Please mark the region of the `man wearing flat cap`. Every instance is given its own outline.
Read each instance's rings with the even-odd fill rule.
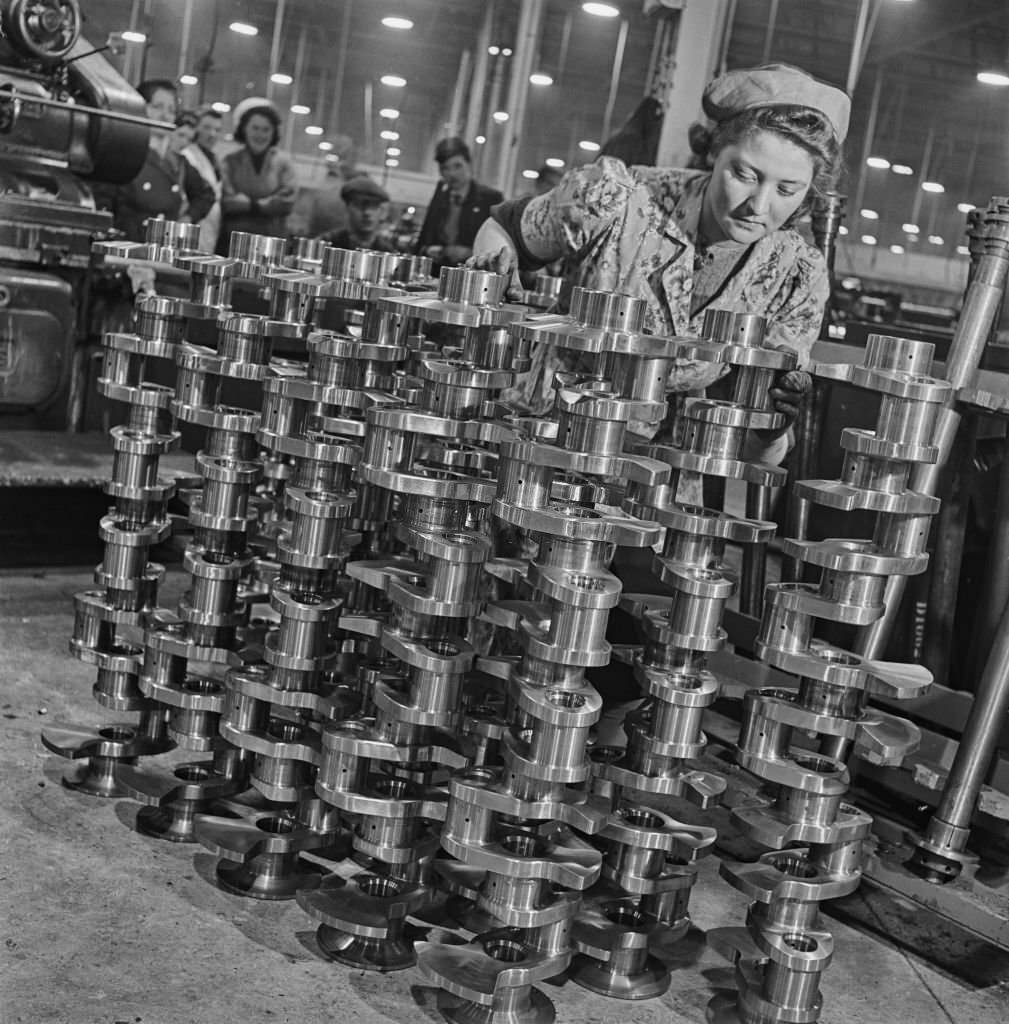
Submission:
[[[489,217],[491,208],[504,200],[501,192],[476,182],[473,176],[470,149],[459,136],[442,139],[436,146],[435,157],[442,180],[433,196],[423,223],[416,248],[417,254],[431,257],[435,267],[458,265],[470,257],[475,236],[482,223]]]
[[[389,196],[387,192],[370,177],[362,174],[349,179],[341,189],[341,197],[346,205],[348,216],[348,226],[341,230],[321,235],[331,246],[344,249],[365,249],[391,252],[396,251],[394,246],[378,233],[385,218]]]

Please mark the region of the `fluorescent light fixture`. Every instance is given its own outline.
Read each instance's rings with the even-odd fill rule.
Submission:
[[[323,141],[318,143],[318,148],[320,151],[327,152],[331,151],[333,148],[333,143],[328,141]]]
[[[1004,87],[1009,85],[1009,75],[1002,72],[992,71],[981,71],[976,76],[978,82],[986,85]]]
[[[940,194],[945,192],[945,188],[941,183],[932,181],[925,181],[920,184],[923,191],[934,194]]]
[[[975,204],[965,202],[957,203],[957,210],[961,213],[966,214],[977,208]]]
[[[865,234],[861,236],[861,243],[868,245],[873,246],[877,244],[877,240],[876,236],[869,234]]]
[[[412,20],[404,17],[394,16],[387,16],[382,19],[382,25],[388,28],[403,30],[407,30],[412,29],[414,24]]]
[[[476,144],[481,145],[486,144],[486,137],[482,135],[477,135],[474,140]]]
[[[405,87],[407,83],[406,79],[400,76],[392,74],[382,75],[380,80],[382,84],[391,87],[398,88]]]
[[[296,115],[306,115],[312,112],[309,106],[301,104],[295,104],[290,107],[290,112]]]
[[[908,165],[894,163],[891,167],[893,173],[904,176],[909,176],[914,174],[913,168]]]
[[[879,219],[879,213],[873,209],[863,208],[860,212],[861,217],[865,219],[874,220]]]
[[[283,85],[291,85],[293,82],[293,77],[288,74],[278,72],[271,75],[270,79],[274,84]]]
[[[919,225],[908,222],[902,225],[902,230],[906,233],[915,235],[920,233],[920,229]]]
[[[236,21],[229,24],[229,29],[235,33],[251,37],[258,35],[258,28],[250,24],[242,22]]]
[[[889,160],[883,157],[875,156],[869,156],[866,161],[867,166],[877,169],[889,169],[891,165]]]
[[[583,140],[578,143],[580,149],[589,152],[598,152],[601,148],[600,144],[594,141],[587,140]]]
[[[530,75],[529,80],[531,84],[539,86],[548,86],[553,84],[554,80],[549,74],[541,73],[537,72]]]
[[[392,168],[399,167],[399,160],[394,158],[387,158],[385,161],[385,166]]]
[[[849,229],[844,225],[839,226],[839,235],[844,236],[849,234]]]
[[[382,108],[379,112],[379,116],[386,119],[392,119],[390,120],[398,119],[400,115],[400,111],[395,108]]]
[[[506,123],[509,119],[509,114],[505,111],[495,111],[492,115],[493,120],[498,123]]]
[[[959,245],[955,248],[958,255],[969,256],[970,254],[970,250],[968,246],[964,245]]]
[[[213,110],[219,113],[228,113],[231,109],[231,105],[225,102],[217,101],[211,104]]]
[[[316,136],[324,134],[324,129],[322,126],[314,125],[305,126],[305,133],[309,135]]]
[[[533,169],[523,169],[522,174],[523,178],[532,180],[538,178],[538,171]]]
[[[380,138],[385,141],[394,142],[398,141],[400,137],[400,132],[389,130],[383,130],[380,134]]]
[[[559,169],[565,166],[565,161],[559,158],[547,158],[544,162],[546,166]]]
[[[895,255],[899,255],[904,254],[906,250],[903,245],[897,244],[891,244],[889,247],[889,251]]]
[[[612,18],[619,16],[620,12],[619,9],[610,4],[598,2],[587,2],[582,4],[582,10],[586,13],[599,17]]]
[[[191,74],[185,74],[180,76],[179,81],[182,85],[190,86],[198,84],[198,77]]]
[[[506,57],[510,57],[513,53],[512,49],[506,47],[501,50],[502,56]]]
[[[933,234],[928,236],[928,242],[933,245],[944,245],[944,240],[942,236]]]
[[[493,56],[496,56],[500,54],[500,47],[494,45],[488,46],[488,53]]]
[[[398,147],[388,147],[386,150],[386,155],[390,157],[397,157],[401,155],[401,149]]]
[[[147,36],[143,33],[132,30],[127,30],[120,33],[120,37],[126,42],[139,43],[145,43],[147,40]]]

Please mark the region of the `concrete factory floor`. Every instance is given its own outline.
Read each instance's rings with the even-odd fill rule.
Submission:
[[[435,992],[416,969],[386,976],[345,969],[323,959],[314,944],[314,925],[294,903],[264,903],[227,894],[212,884],[214,858],[200,847],[174,845],[140,835],[130,827],[138,805],[126,800],[101,801],[66,790],[58,782],[66,764],[43,749],[38,734],[47,723],[114,721],[90,699],[95,670],[68,655],[73,593],[90,585],[90,572],[9,570],[0,574],[0,714],[0,957],[0,1023],[5,1024],[320,1024],[439,1021]],[[826,1024],[1004,1024],[1009,1018],[1006,959],[992,949],[971,956],[971,982],[831,917],[826,924],[836,935],[835,959],[822,981]],[[746,900],[718,878],[716,857],[705,861],[691,903],[696,928],[684,942],[668,993],[641,1005],[607,1000],[570,984],[542,986],[556,1005],[558,1024],[663,1024],[704,1021],[704,1008],[716,989],[731,985],[732,969],[703,942],[708,929],[743,923]],[[929,923],[926,944],[943,945],[948,928]],[[853,898],[878,915],[865,888]]]

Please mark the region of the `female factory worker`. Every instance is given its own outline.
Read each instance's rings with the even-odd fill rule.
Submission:
[[[221,193],[222,225],[217,251],[227,253],[231,232],[238,231],[263,235],[286,236],[286,220],[293,207],[297,192],[296,172],[291,157],[277,148],[280,135],[280,118],[275,106],[268,99],[248,98],[237,105],[234,114],[236,121],[234,139],[242,144],[241,148],[224,156],[221,162]]]
[[[646,331],[661,335],[698,335],[706,309],[716,308],[757,313],[769,318],[768,345],[793,349],[804,367],[821,324],[829,285],[825,259],[792,228],[818,192],[828,189],[836,180],[851,107],[848,95],[790,66],[770,65],[728,72],[709,84],[701,101],[712,126],[691,135],[709,171],[630,166],[608,156],[568,173],[556,188],[542,196],[505,202],[482,227],[475,242],[474,264],[503,271],[534,269],[565,256],[576,268],[573,284],[643,297],[647,302]],[[535,352],[532,371],[508,396],[539,414],[552,402],[552,379],[564,358],[554,350]],[[685,392],[706,387],[728,370],[721,365],[677,359],[670,377],[670,391]],[[781,378],[771,392],[775,405],[791,422],[811,381],[805,372],[794,371]],[[783,440],[763,454],[766,461],[780,461],[788,444]],[[654,434],[659,424],[650,424],[645,431]]]
[[[659,335],[698,335],[706,308],[724,308],[767,316],[769,345],[794,349],[804,367],[821,324],[829,285],[824,257],[791,228],[817,193],[835,182],[850,111],[848,95],[795,68],[776,65],[730,72],[713,81],[703,93],[703,109],[712,123],[709,130],[692,133],[692,143],[709,170],[630,167],[611,157],[568,173],[552,192],[498,206],[476,237],[474,264],[506,271],[535,268],[564,256],[576,267],[573,283],[646,299],[646,330]],[[605,703],[596,731],[599,744],[621,744],[623,714],[640,701],[641,692],[631,673],[613,665],[590,674]],[[567,367],[564,354],[544,346],[534,353],[533,370],[508,396],[539,414],[551,404],[554,370]],[[670,390],[684,392],[705,388],[728,370],[717,364],[677,359],[670,374]],[[791,423],[812,380],[798,369],[782,376],[771,390],[773,405]],[[788,448],[787,430],[752,438],[750,457],[778,463]],[[632,641],[634,622],[611,616],[609,638]],[[632,424],[636,430],[655,435],[660,424]],[[680,500],[699,500],[696,487],[680,492]]]

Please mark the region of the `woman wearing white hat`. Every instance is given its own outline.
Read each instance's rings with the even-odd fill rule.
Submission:
[[[218,250],[226,254],[231,232],[238,231],[282,237],[286,235],[286,220],[293,207],[297,192],[296,172],[291,156],[277,148],[280,135],[280,116],[274,104],[264,98],[250,97],[240,102],[233,111],[236,125],[234,137],[243,146],[222,158],[221,205],[223,218]]]

